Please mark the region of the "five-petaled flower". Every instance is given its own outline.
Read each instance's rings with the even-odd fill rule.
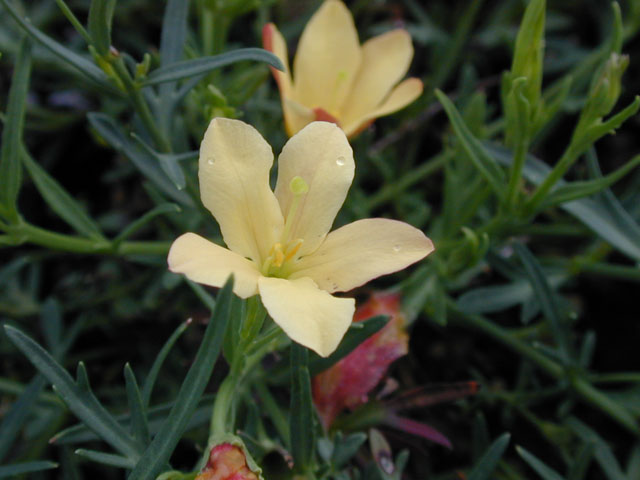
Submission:
[[[286,129],[290,137],[313,120],[327,120],[338,124],[350,138],[356,135],[378,117],[390,114],[405,107],[422,94],[422,81],[413,77],[400,82],[407,72],[413,56],[413,48],[410,36],[404,29],[397,29],[370,39],[361,46],[352,16],[340,0],[326,0],[306,25],[299,42],[293,65],[293,79],[288,64],[288,55],[286,43],[274,24],[267,24],[263,29],[263,45],[280,59],[285,67],[285,71],[272,70],[280,91]]]
[[[274,192],[269,186],[269,173],[273,163],[272,149],[254,128],[240,121],[218,118],[212,120],[202,142],[199,163],[199,178],[202,201],[218,222],[228,250],[192,233],[186,233],[175,240],[169,252],[168,263],[171,271],[184,274],[193,281],[216,287],[222,286],[229,275],[235,275],[234,292],[243,299],[259,294],[268,313],[290,338],[325,357],[334,351],[350,324],[355,310],[355,299],[334,297],[331,293],[348,291],[379,276],[400,270],[428,255],[433,249],[432,242],[419,230],[403,222],[379,218],[360,220],[328,233],[353,179],[355,167],[352,150],[343,131],[329,122],[313,122],[287,141],[278,160],[278,178]]]

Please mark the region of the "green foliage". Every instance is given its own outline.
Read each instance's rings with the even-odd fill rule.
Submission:
[[[256,127],[277,152],[286,141],[279,94],[269,72],[285,68],[275,55],[261,48],[261,27],[275,21],[292,53],[318,3],[288,0],[48,1],[0,0],[3,97],[0,179],[0,308],[2,368],[0,375],[0,478],[65,478],[194,479],[219,441],[241,446],[250,466],[261,466],[267,479],[370,480],[429,478],[507,479],[634,480],[640,477],[639,392],[635,290],[640,280],[640,158],[635,131],[640,100],[636,95],[640,7],[632,0],[606,8],[595,0],[560,4],[543,0],[484,2],[348,2],[362,42],[402,25],[410,33],[415,51],[409,72],[424,81],[424,94],[407,108],[377,122],[350,140],[356,159],[356,178],[335,227],[366,217],[396,218],[410,223],[433,239],[437,251],[422,263],[349,293],[361,306],[369,293],[380,289],[399,294],[410,343],[409,354],[389,367],[385,379],[364,397],[348,398],[330,426],[313,400],[324,386],[316,374],[344,382],[334,395],[348,395],[350,384],[360,380],[347,361],[366,339],[384,343],[393,315],[386,311],[352,324],[336,351],[324,359],[289,340],[256,296],[244,300],[232,295],[232,279],[218,293],[167,271],[167,254],[173,240],[190,230],[223,245],[222,234],[199,197],[198,147],[209,121],[216,116],[238,117]],[[453,444],[454,454],[410,436],[426,427],[444,432]],[[483,386],[475,396],[450,390],[470,378]],[[67,372],[77,364],[76,379]]]
[[[310,379],[308,367],[308,352],[306,348],[294,343],[291,348],[291,402],[289,419],[290,431],[291,452],[296,471],[302,474],[311,471],[313,464],[315,437],[314,418]]]
[[[0,195],[0,214],[11,222],[18,222],[17,199],[22,180],[22,169],[20,159],[20,145],[23,132],[25,111],[31,66],[31,44],[28,39],[23,38],[20,44],[12,85],[9,95],[6,117],[6,123],[3,130],[2,139],[2,146],[0,150],[0,177],[3,183]]]

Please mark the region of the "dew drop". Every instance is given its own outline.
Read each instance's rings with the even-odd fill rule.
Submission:
[[[397,253],[401,251],[401,246],[397,244],[393,246],[393,251]]]
[[[215,160],[214,157],[209,157],[207,158],[207,162],[209,165],[213,165]]]
[[[341,156],[339,156],[336,161],[336,164],[339,166],[341,166],[345,165],[345,157]]]

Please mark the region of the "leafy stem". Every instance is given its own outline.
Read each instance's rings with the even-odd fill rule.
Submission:
[[[112,62],[113,68],[115,73],[123,85],[132,102],[134,107],[155,143],[161,152],[166,153],[171,151],[171,146],[166,137],[162,134],[153,117],[147,102],[142,94],[140,87],[132,77],[125,64],[122,56],[117,56]]]

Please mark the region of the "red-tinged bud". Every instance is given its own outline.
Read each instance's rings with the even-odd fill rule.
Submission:
[[[230,443],[223,443],[215,446],[211,450],[207,464],[195,480],[258,480],[259,478],[249,467],[247,463],[247,458],[242,448]]]
[[[405,329],[405,318],[400,309],[400,294],[376,293],[355,312],[354,322],[362,321],[378,315],[387,315],[391,318],[385,327],[362,343],[348,355],[329,369],[314,377],[313,382],[313,399],[324,425],[327,429],[339,413],[346,408],[354,408],[367,402],[369,393],[383,378],[392,362],[408,352],[408,336]]]

